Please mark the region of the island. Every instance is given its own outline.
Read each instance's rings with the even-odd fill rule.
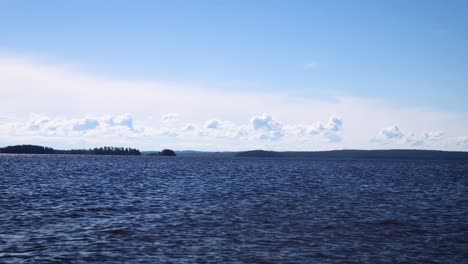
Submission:
[[[62,150],[58,150],[48,147],[39,146],[35,145],[17,145],[13,146],[8,146],[0,149],[0,153],[11,154],[71,154],[94,155],[141,155],[141,152],[137,149],[125,147],[114,147],[108,146],[90,149],[82,149]]]
[[[176,155],[175,151],[174,151],[170,149],[163,149],[161,152],[161,156],[176,156]]]
[[[168,149],[163,149],[162,151],[156,152],[153,151],[149,152],[144,152],[144,154],[151,156],[176,156],[176,152],[174,150]]]

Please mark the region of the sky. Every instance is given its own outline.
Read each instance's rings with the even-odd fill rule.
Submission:
[[[106,145],[137,147],[142,150],[159,150],[163,148],[217,151],[260,149],[283,150],[378,149],[432,149],[468,151],[468,1],[462,1],[239,1],[22,1],[0,1],[0,146],[16,144],[37,144],[60,148],[85,148]]]

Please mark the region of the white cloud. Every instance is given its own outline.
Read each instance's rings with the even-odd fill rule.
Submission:
[[[468,137],[455,137],[450,139],[450,142],[456,146],[457,146],[458,149],[462,150],[466,150],[468,147]]]
[[[280,150],[312,150],[342,148],[381,148],[383,143],[388,148],[408,147],[412,144],[427,148],[468,150],[464,140],[468,134],[468,113],[454,113],[421,108],[412,108],[397,106],[375,99],[341,96],[325,99],[307,95],[296,95],[292,92],[268,92],[222,91],[205,87],[183,84],[166,84],[153,81],[117,80],[85,73],[71,67],[0,55],[0,114],[0,144],[9,144],[13,142],[53,142],[59,146],[81,147],[82,142],[89,144],[108,142],[122,142],[122,137],[143,149],[153,149],[165,144],[186,149],[220,150],[266,148]],[[380,132],[375,136],[376,132],[390,124],[399,124]],[[158,120],[152,120],[147,116],[162,117]],[[168,113],[168,109],[177,109],[177,113]],[[214,115],[218,118],[203,122]],[[414,133],[402,132],[399,127]],[[31,112],[42,115],[29,116]],[[258,115],[266,112],[270,115]]]
[[[420,136],[412,132],[407,134],[405,137],[405,141],[412,146],[422,146],[426,145],[428,146],[432,146],[438,143],[443,140],[444,133],[441,131],[429,131],[424,133]]]
[[[332,116],[329,120],[325,128],[330,131],[333,132],[338,132],[342,130],[343,123],[341,118],[336,116]]]
[[[130,129],[133,129],[133,119],[131,115],[127,113],[125,114],[107,118],[106,122],[107,121],[111,126],[124,126]]]
[[[310,126],[303,128],[305,129],[301,131],[309,135],[315,136],[313,135],[318,135],[325,130],[325,128],[322,123],[318,122],[316,122]]]
[[[341,117],[335,116],[331,116],[326,124],[322,124],[321,122],[316,122],[311,125],[306,126],[300,125],[295,128],[294,131],[298,136],[306,137],[319,137],[325,139],[329,143],[336,143],[342,141],[341,133],[343,129],[343,121]]]
[[[221,123],[220,121],[215,119],[210,119],[212,120],[208,120],[205,124],[205,128],[212,129],[220,129],[221,127]]]
[[[444,135],[444,132],[442,131],[431,131],[424,133],[424,137],[426,140],[433,141],[437,141],[442,139]]]
[[[27,124],[28,129],[33,130],[41,130],[44,126],[48,126],[50,121],[48,117],[44,116],[36,115],[32,115],[30,119]]]
[[[412,146],[421,146],[425,143],[423,138],[419,137],[414,133],[409,133],[406,137],[405,139],[406,143],[407,143]]]
[[[399,139],[403,138],[404,134],[400,131],[399,127],[395,125],[393,125],[393,126],[381,129],[378,134],[376,138],[378,140],[386,141],[390,141]]]
[[[254,131],[256,132],[258,138],[264,140],[278,140],[282,138],[285,134],[283,130],[283,126],[278,122],[274,120],[270,115],[264,114],[260,116],[255,116],[250,119],[250,122]]]
[[[107,115],[96,117],[90,117],[66,119],[56,118],[50,118],[44,115],[32,114],[27,122],[23,123],[16,122],[11,124],[10,128],[14,134],[19,135],[57,136],[89,136],[93,135],[104,136],[108,136],[112,134],[125,132],[127,134],[137,132],[133,127],[133,118],[128,114],[113,116]]]
[[[79,131],[95,129],[98,125],[99,127],[99,121],[89,118],[85,118],[81,120],[80,120],[75,124],[74,124],[72,129],[75,131]]]
[[[278,122],[274,121],[270,115],[262,114],[264,115],[259,116],[255,116],[251,118],[251,123],[254,129],[257,130],[269,130],[267,131],[276,130],[280,130],[282,129],[282,125]]]
[[[178,120],[179,116],[179,114],[175,113],[168,113],[166,114],[161,117],[161,121],[166,122],[164,123],[171,122]]]
[[[310,144],[319,142],[338,143],[342,141],[343,119],[332,115],[326,123],[316,122],[309,126],[291,124],[284,126],[269,115],[263,114],[250,118],[249,124],[236,124],[230,121],[221,121],[213,118],[202,124],[197,125],[189,123],[181,127],[168,127],[134,126],[131,114],[94,116],[88,116],[81,118],[52,118],[42,115],[32,114],[25,123],[17,122],[0,125],[0,130],[9,130],[9,134],[21,137],[65,138],[69,140],[98,139],[106,138],[113,139],[118,142],[124,138],[137,141],[146,138],[150,140],[156,138],[167,139],[172,138],[184,142],[204,141],[212,143],[222,141],[226,144],[236,144],[235,147],[256,148],[250,146],[263,146],[267,148],[274,146],[269,144],[289,144],[298,140],[303,144]],[[450,138],[445,138],[443,131],[429,131],[419,135],[413,132],[405,133],[397,126],[391,126],[380,130],[377,136],[373,138],[373,142],[386,145],[393,144],[398,147],[429,147],[436,148],[440,142],[449,142],[453,149],[463,149],[468,147],[468,138],[464,137]],[[264,145],[262,141],[271,143]]]
[[[425,132],[419,135],[413,132],[406,133],[400,130],[398,126],[395,125],[393,126],[381,129],[377,135],[370,141],[374,143],[387,145],[392,144],[393,146],[404,147],[422,147],[439,148],[445,144],[444,141],[446,141],[444,138],[444,132],[440,131],[431,131]]]
[[[196,129],[196,127],[192,124],[187,124],[181,129],[184,131],[195,131]]]

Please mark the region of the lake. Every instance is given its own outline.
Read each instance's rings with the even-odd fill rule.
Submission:
[[[34,155],[0,155],[0,263],[61,263],[74,262],[143,263],[332,263],[423,262],[468,263],[468,163],[463,161],[343,160],[325,160],[266,158],[212,158],[124,156]]]

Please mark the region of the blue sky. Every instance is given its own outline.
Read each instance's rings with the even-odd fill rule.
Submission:
[[[245,94],[256,93],[294,96],[303,100],[341,101],[349,97],[389,104],[389,108],[425,109],[426,114],[434,112],[456,113],[463,121],[468,111],[468,32],[467,22],[468,2],[464,1],[72,1],[1,1],[0,6],[0,52],[4,57],[25,60],[37,68],[66,66],[68,70],[99,79],[162,83],[170,87],[195,87],[208,93]],[[22,114],[39,113],[53,119],[57,114],[57,110],[30,106],[19,109],[8,109],[11,115],[4,118],[19,122]],[[81,116],[98,116],[104,113],[84,108],[63,118],[77,118]],[[200,114],[196,119],[234,118],[215,109],[211,116]],[[145,117],[130,105],[117,114],[129,113],[141,120]],[[266,108],[256,113],[246,113],[246,119],[273,114]],[[456,126],[451,133],[459,137],[468,136],[465,127]],[[333,116],[342,116],[331,108],[330,113],[319,116],[321,120],[327,120]],[[388,128],[399,120],[389,118]],[[177,108],[169,112],[184,116]],[[305,124],[319,121],[303,120]],[[445,124],[439,130],[447,130]],[[274,144],[265,146],[276,148]],[[288,118],[283,116],[284,124]]]

